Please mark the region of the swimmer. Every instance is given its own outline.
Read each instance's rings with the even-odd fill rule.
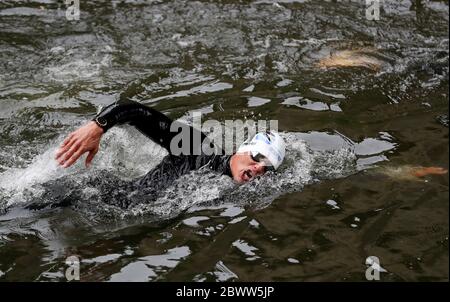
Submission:
[[[383,63],[375,57],[376,53],[374,49],[367,48],[365,49],[342,50],[332,53],[328,56],[323,58],[316,63],[316,66],[320,68],[334,68],[357,67],[362,67],[370,69],[374,71],[379,71]],[[442,175],[448,172],[446,169],[439,167],[428,167],[406,165],[398,167],[385,167],[377,171],[395,179],[408,180],[417,180],[429,175]]]
[[[169,117],[154,109],[130,100],[114,102],[100,112],[94,119],[70,134],[63,142],[56,154],[56,159],[60,165],[66,168],[71,166],[87,153],[85,164],[89,167],[98,151],[101,138],[108,130],[117,125],[124,124],[130,124],[149,138],[166,149],[169,153],[159,164],[142,177],[129,181],[123,182],[113,178],[109,180],[112,176],[101,174],[102,180],[92,182],[101,186],[99,198],[104,202],[126,208],[142,203],[144,199],[149,202],[157,199],[158,194],[171,185],[176,179],[193,171],[205,167],[216,173],[229,176],[238,184],[246,183],[264,174],[268,171],[278,169],[282,163],[285,155],[285,143],[279,134],[274,131],[256,133],[254,137],[244,142],[233,155],[225,155],[221,149],[216,149],[209,155],[202,151],[212,146],[206,135],[192,127],[177,121],[172,121]],[[410,167],[397,170],[393,169],[388,169],[385,174],[399,178],[404,176],[417,178],[432,174],[446,174],[446,170],[439,168]],[[190,132],[189,140],[190,154],[175,154],[171,152],[171,141],[180,133],[169,131],[173,122],[176,130],[187,126]],[[58,203],[70,204],[77,196],[72,189],[69,180],[58,179],[56,190],[58,194],[50,193]],[[31,205],[31,209],[38,209],[52,203],[50,196],[49,201],[43,204]],[[194,144],[195,131],[201,137],[200,143]],[[137,194],[128,194],[135,191]],[[61,201],[59,196],[64,196]]]
[[[275,131],[270,131],[257,133],[254,137],[244,142],[233,155],[227,155],[213,146],[205,135],[194,128],[177,121],[172,121],[169,117],[154,109],[134,101],[128,100],[122,100],[109,105],[103,110],[90,122],[70,134],[63,142],[56,154],[56,159],[61,166],[67,168],[73,165],[82,155],[87,153],[85,164],[89,167],[98,151],[101,138],[109,129],[119,124],[130,124],[153,141],[166,149],[169,153],[158,165],[137,181],[140,188],[155,186],[161,189],[173,182],[177,178],[194,170],[206,167],[221,174],[229,176],[236,182],[240,184],[250,181],[270,170],[276,170],[282,164],[285,154],[285,143],[279,134]],[[188,126],[190,131],[189,142],[190,150],[189,154],[175,154],[171,152],[171,141],[180,133],[170,131],[172,123],[176,123],[175,129],[181,129]],[[193,137],[201,137],[200,144],[195,145]],[[215,151],[207,154],[203,151],[208,147]]]
[[[362,67],[367,68],[371,70],[376,71],[380,70],[382,62],[373,56],[373,50],[369,49],[365,49],[361,50],[344,50],[335,52],[326,57],[321,59],[316,65],[321,68],[328,68],[351,67]]]

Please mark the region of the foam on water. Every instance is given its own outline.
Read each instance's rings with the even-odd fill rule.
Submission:
[[[86,169],[84,165],[84,158],[82,158],[72,167],[68,169],[61,168],[54,159],[58,146],[64,139],[63,134],[54,140],[49,142],[50,148],[38,156],[26,168],[11,168],[0,174],[0,194],[4,197],[0,204],[0,209],[23,203],[27,201],[27,196],[32,196],[37,197],[44,193],[42,188],[38,185],[66,176],[70,176],[76,182],[90,175],[94,175],[100,171],[105,170],[111,171],[111,173],[125,179],[130,179],[136,177],[145,173],[159,162],[167,152],[162,148],[146,138],[135,130],[130,130],[129,127],[111,129],[110,134],[105,136],[101,143],[100,151],[95,158],[91,168]],[[86,188],[86,192],[89,193],[89,188]]]

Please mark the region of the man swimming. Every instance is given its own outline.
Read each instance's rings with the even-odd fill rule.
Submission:
[[[193,133],[197,130],[180,122],[174,121],[158,111],[133,101],[123,100],[110,105],[103,110],[91,121],[69,135],[57,151],[56,158],[60,165],[67,168],[74,164],[83,154],[87,153],[86,165],[89,166],[97,153],[102,136],[115,125],[128,123],[133,126],[158,144],[167,149],[169,153],[159,164],[145,175],[133,180],[125,180],[105,170],[99,170],[86,177],[75,178],[70,174],[41,184],[43,194],[37,199],[28,204],[25,208],[35,210],[71,205],[78,206],[80,200],[86,200],[86,193],[89,200],[93,200],[95,205],[109,205],[125,209],[129,209],[145,204],[150,204],[162,197],[166,191],[178,178],[200,168],[207,170],[230,177],[238,184],[244,183],[262,175],[267,171],[279,168],[285,156],[285,145],[283,140],[277,132],[259,133],[241,145],[234,155],[224,155],[222,150],[217,149],[211,154],[202,151],[211,147],[206,135],[200,133],[201,140],[194,145]],[[437,167],[401,167],[380,168],[376,170],[392,178],[409,180],[418,179],[431,174],[445,174],[448,170]],[[171,150],[171,141],[180,133],[170,131],[170,126],[173,122],[177,126],[186,126],[191,131],[188,142],[190,151],[198,151],[185,154],[174,154]],[[323,166],[320,155],[312,168]]]
[[[56,159],[60,165],[66,168],[74,164],[83,154],[88,153],[85,164],[89,166],[98,151],[101,138],[109,129],[119,124],[130,124],[153,141],[166,149],[169,153],[158,165],[137,181],[137,188],[146,188],[150,187],[160,190],[166,187],[179,177],[192,171],[205,167],[217,172],[231,177],[236,183],[244,183],[264,174],[267,170],[276,170],[281,164],[285,155],[285,144],[278,132],[270,131],[257,133],[253,138],[243,143],[234,155],[224,155],[224,151],[213,146],[205,134],[194,128],[189,126],[189,132],[188,141],[181,141],[188,144],[189,150],[188,154],[174,154],[173,149],[173,140],[186,125],[171,119],[157,110],[131,100],[122,100],[109,105],[104,109],[90,122],[70,134],[64,141],[56,153]],[[179,130],[174,132],[169,130],[173,122]],[[195,143],[196,134],[201,138],[199,143]],[[211,149],[215,152],[205,152]]]

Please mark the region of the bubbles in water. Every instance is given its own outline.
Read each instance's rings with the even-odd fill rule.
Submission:
[[[83,80],[90,79],[94,77],[98,77],[102,70],[102,68],[107,68],[111,65],[113,49],[108,44],[103,48],[92,51],[88,51],[89,54],[86,57],[86,50],[82,49],[70,49],[67,51],[62,47],[55,47],[49,50],[49,55],[57,62],[53,62],[51,66],[44,68],[49,78],[49,79],[66,83],[71,80]]]
[[[128,127],[111,129],[110,134],[105,136],[101,144],[100,151],[94,160],[94,163],[91,169],[84,168],[84,157],[80,158],[77,164],[68,169],[61,168],[54,159],[56,151],[60,143],[64,140],[64,136],[60,136],[49,143],[50,148],[38,156],[25,168],[11,168],[0,174],[0,194],[5,196],[0,203],[0,208],[23,203],[32,198],[37,198],[43,194],[44,190],[41,185],[61,178],[67,176],[73,180],[74,184],[83,182],[83,179],[96,174],[103,170],[108,170],[112,174],[120,176],[125,179],[130,179],[144,174],[152,167],[156,165],[167,152],[162,148],[149,140],[135,130]],[[85,188],[87,194],[90,188]]]

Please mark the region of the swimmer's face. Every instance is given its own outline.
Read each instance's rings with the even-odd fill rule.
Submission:
[[[230,166],[233,178],[237,183],[244,183],[249,181],[253,179],[258,176],[263,175],[270,167],[264,157],[260,156],[253,156],[248,152],[244,153],[237,153],[233,155],[230,162]]]

